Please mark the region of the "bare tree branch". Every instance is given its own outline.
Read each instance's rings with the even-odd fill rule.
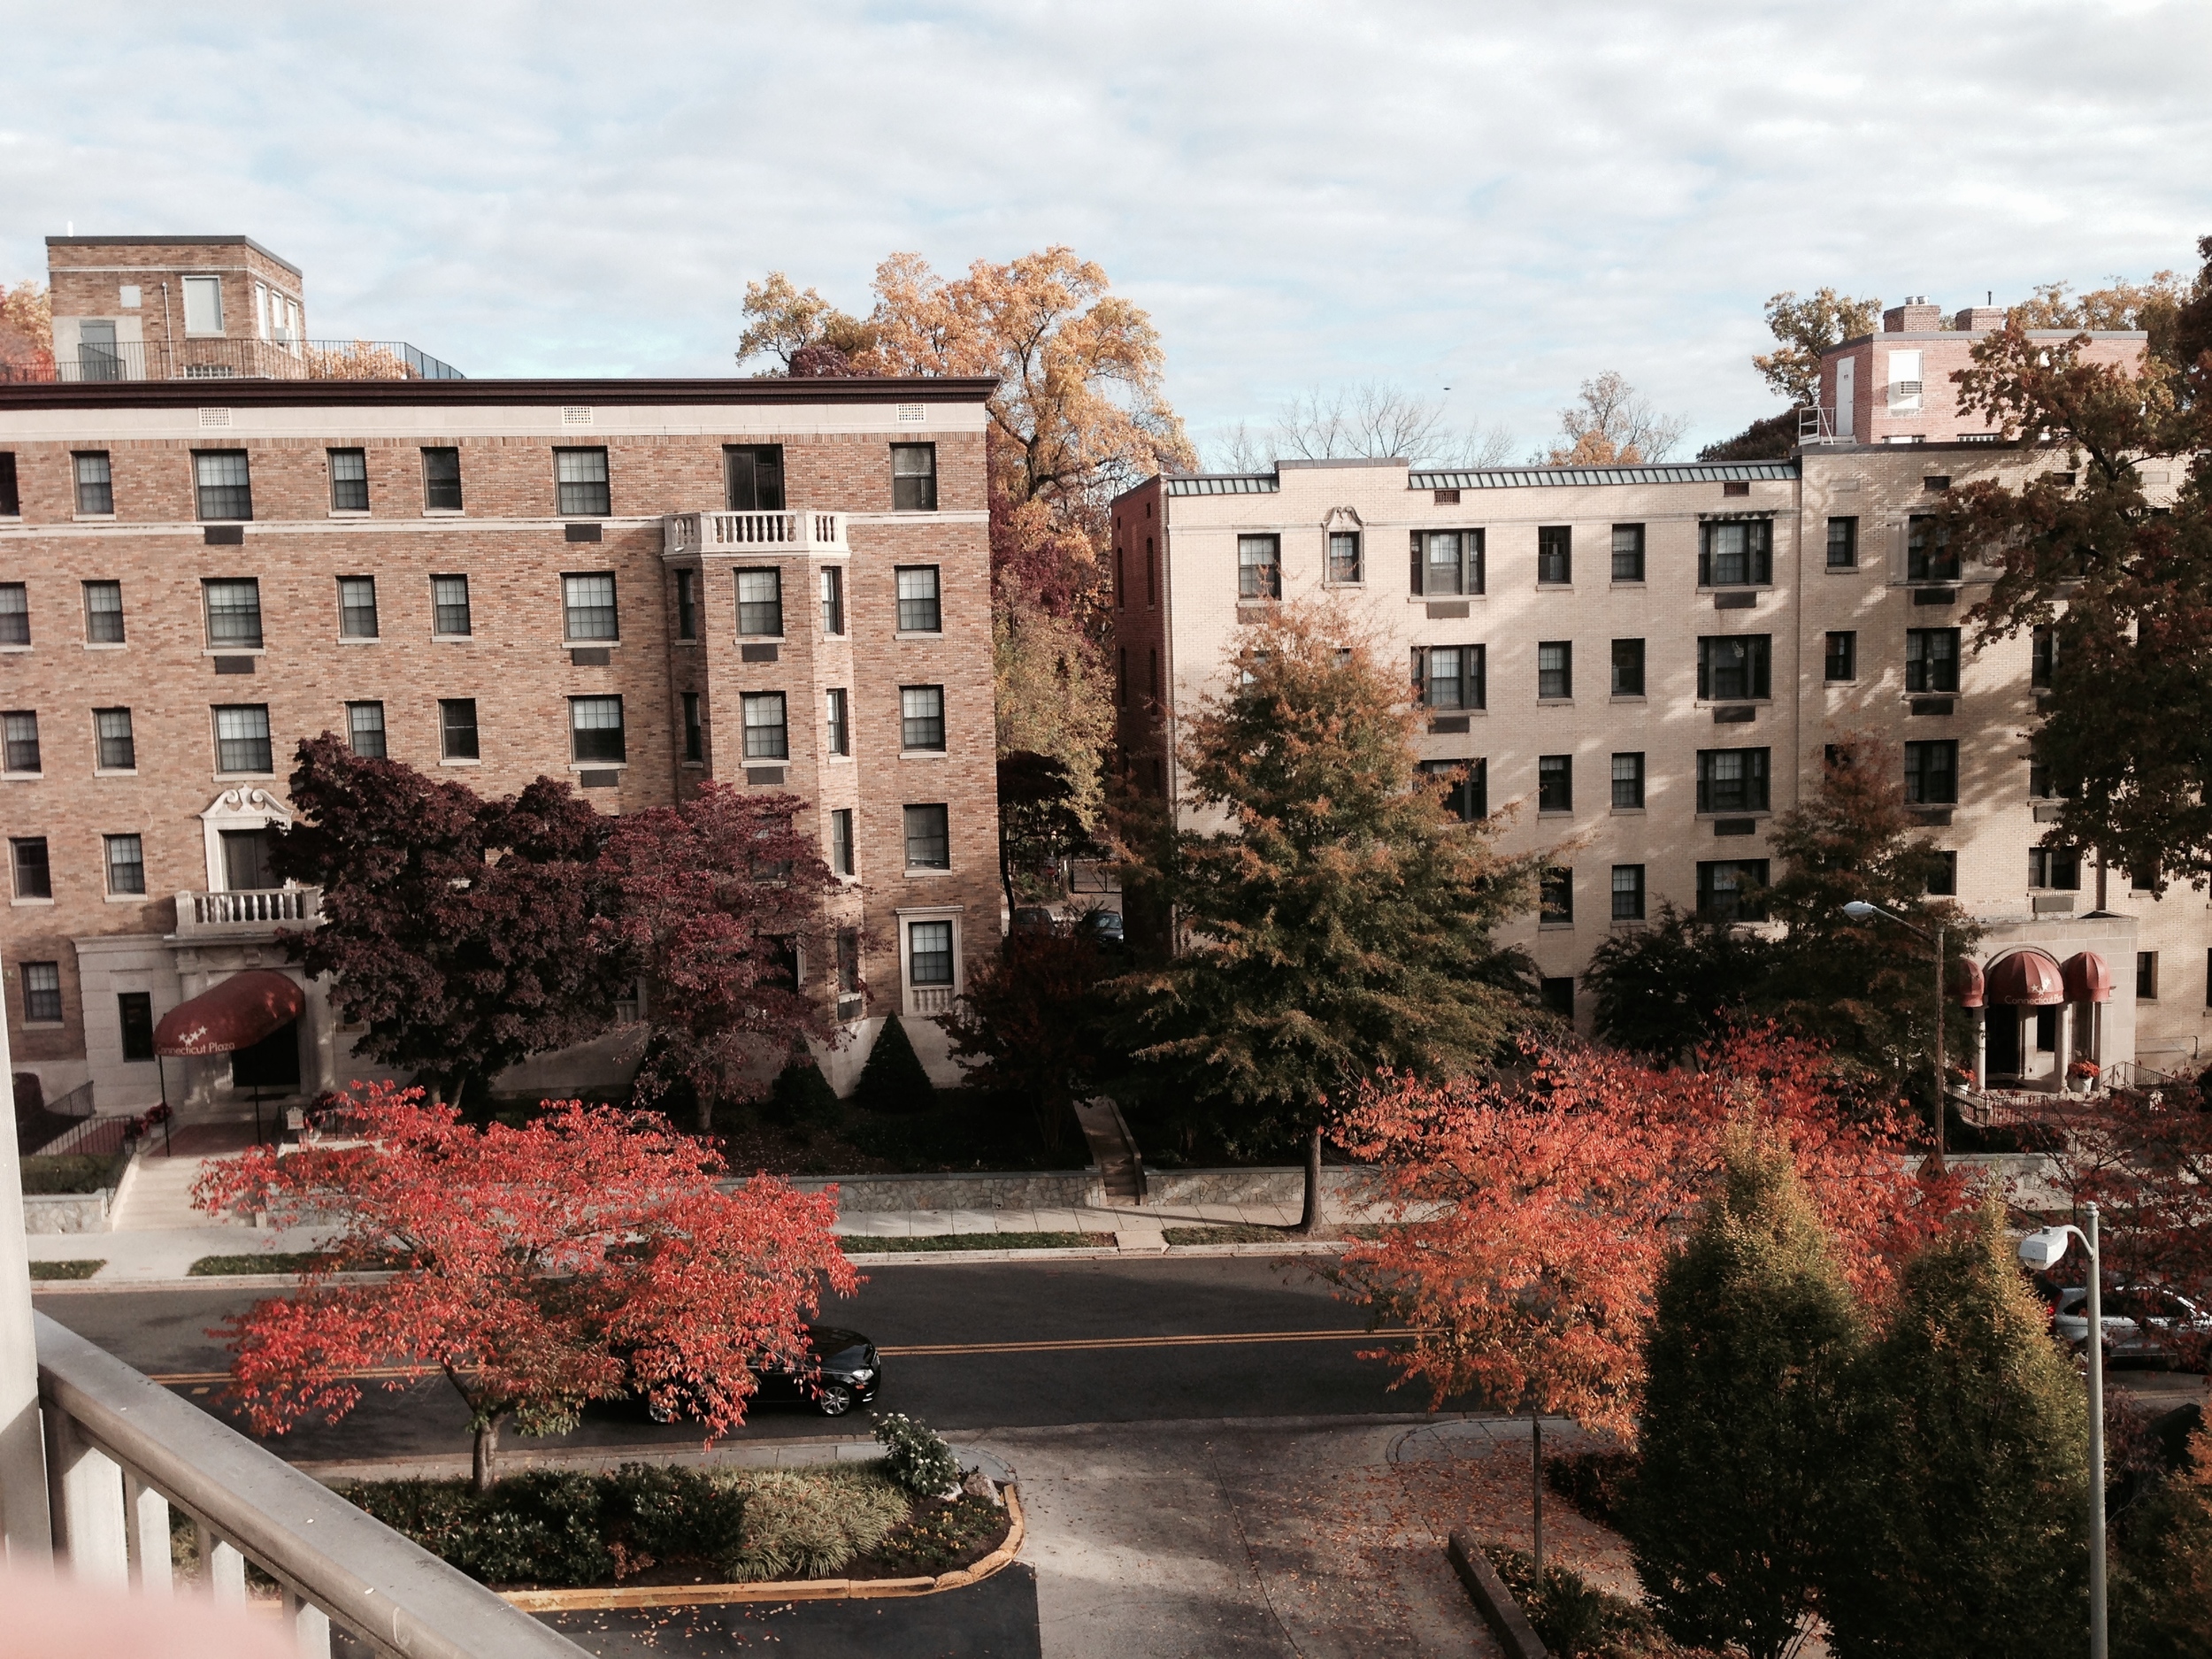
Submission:
[[[1457,433],[1448,427],[1442,402],[1421,397],[1391,383],[1371,381],[1333,388],[1317,385],[1302,391],[1279,410],[1271,427],[1256,433],[1241,420],[1217,443],[1217,456],[1233,472],[1270,472],[1278,457],[1311,460],[1402,457],[1415,465],[1433,467],[1485,466],[1500,465],[1516,446],[1510,434],[1500,427],[1485,428],[1478,422]]]

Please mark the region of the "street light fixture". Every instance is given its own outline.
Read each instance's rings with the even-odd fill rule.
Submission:
[[[1939,1174],[1947,1170],[1947,1094],[1945,1030],[1945,926],[1938,921],[1932,933],[1894,912],[1865,901],[1851,901],[1841,906],[1844,916],[1859,923],[1878,916],[1932,942],[1935,964],[1933,1163]]]
[[[2070,1239],[2079,1239],[2089,1255],[2086,1339],[2090,1455],[2090,1617],[2091,1659],[2108,1659],[2108,1636],[2106,1599],[2105,1468],[2103,1425],[2101,1281],[2098,1206],[2093,1202],[2085,1206],[2087,1232],[2065,1224],[2027,1233],[2017,1248],[2022,1263],[2039,1271],[2054,1266],[2067,1254]]]

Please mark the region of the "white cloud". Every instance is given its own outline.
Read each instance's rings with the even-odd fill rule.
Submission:
[[[979,4],[533,5],[15,11],[0,151],[0,276],[37,274],[45,233],[243,230],[306,267],[314,330],[406,338],[473,373],[726,373],[745,281],[778,267],[854,306],[882,253],[916,248],[944,269],[1063,241],[1099,260],[1163,328],[1176,400],[1197,431],[1256,418],[1314,380],[1387,379],[1449,396],[1455,419],[1506,420],[1532,446],[1582,378],[1617,366],[1662,407],[1694,416],[1693,442],[1724,434],[1771,406],[1748,365],[1769,293],[1831,282],[1855,293],[1926,292],[1947,303],[2193,263],[2193,238],[2212,229],[2211,13],[2199,4],[1146,4],[1083,7]]]

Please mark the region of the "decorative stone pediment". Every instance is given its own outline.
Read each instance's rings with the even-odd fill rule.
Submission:
[[[256,784],[241,784],[224,790],[199,816],[203,822],[208,892],[220,891],[227,887],[222,837],[224,832],[266,828],[273,825],[289,827],[295,818],[284,799]]]
[[[1332,509],[1322,522],[1324,532],[1360,532],[1363,527],[1363,522],[1356,508],[1349,505],[1340,505]]]

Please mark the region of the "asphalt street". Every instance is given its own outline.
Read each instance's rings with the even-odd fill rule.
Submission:
[[[1356,1356],[1372,1344],[1357,1317],[1306,1263],[1241,1257],[898,1265],[877,1268],[855,1298],[825,1308],[823,1320],[859,1329],[887,1351],[876,1410],[904,1412],[946,1431],[1211,1418],[1325,1416],[1421,1410],[1426,1394],[1389,1390],[1389,1367]],[[226,1354],[210,1327],[256,1299],[250,1291],[168,1291],[41,1296],[40,1310],[211,1409],[219,1410]],[[303,1425],[273,1444],[284,1456],[303,1462],[465,1452],[470,1443],[459,1400],[447,1383],[434,1377],[394,1393],[370,1382],[361,1405],[339,1425]],[[557,1440],[505,1441],[517,1450],[572,1446],[695,1447],[696,1431],[654,1425],[632,1408],[595,1408],[574,1434]],[[800,1406],[762,1407],[733,1439],[741,1442],[865,1432],[865,1419],[827,1420]]]

